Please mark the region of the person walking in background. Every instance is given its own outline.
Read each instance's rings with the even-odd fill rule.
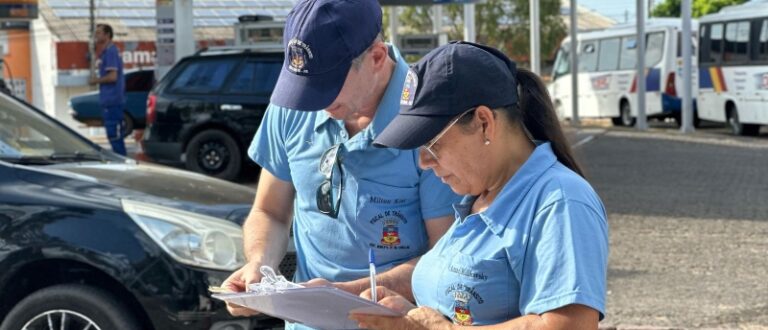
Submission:
[[[107,136],[113,151],[122,155],[126,155],[126,149],[124,141],[125,136],[124,131],[123,122],[125,102],[125,85],[122,60],[119,53],[117,46],[112,42],[114,34],[111,26],[107,24],[97,24],[94,37],[97,49],[102,49],[98,58],[98,76],[90,78],[89,84],[99,84],[99,104],[102,110],[102,117]]]
[[[277,268],[285,254],[292,225],[297,254],[297,269],[293,280],[311,285],[330,284],[357,295],[369,286],[368,249],[373,250],[380,271],[376,280],[407,296],[411,291],[409,280],[415,263],[442,235],[453,220],[452,204],[460,199],[430,171],[419,169],[417,151],[373,148],[372,141],[398,112],[400,97],[408,66],[395,46],[386,44],[381,38],[382,14],[378,0],[301,0],[287,17],[284,37],[285,61],[269,106],[249,150],[250,157],[262,167],[255,200],[250,214],[244,224],[244,241],[247,263],[228,278],[222,285],[232,291],[244,291],[249,283],[260,281],[259,266],[266,265]],[[231,314],[245,316],[257,312],[235,305],[227,305]]]
[[[419,162],[423,169],[431,169],[457,193],[467,196],[456,207],[456,219],[452,226],[435,246],[420,259],[411,277],[414,301],[381,287],[377,288],[378,303],[408,314],[402,318],[352,314],[361,327],[375,329],[460,329],[471,326],[488,326],[482,329],[596,329],[605,311],[608,252],[608,223],[603,203],[583,175],[564,136],[546,89],[540,79],[529,71],[516,68],[516,64],[495,48],[466,42],[454,42],[433,50],[412,67],[402,95],[400,113],[374,141],[374,145],[402,149],[420,149]],[[361,295],[370,299],[370,291]]]

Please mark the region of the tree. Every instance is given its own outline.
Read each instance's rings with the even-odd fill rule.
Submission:
[[[498,48],[513,58],[527,60],[530,48],[529,35],[529,0],[488,0],[475,6],[476,42]],[[560,16],[560,0],[540,0],[541,25],[541,51],[545,58],[557,49],[559,43],[566,34],[566,27]],[[404,9],[400,15],[400,24],[408,31],[414,33],[425,33],[432,30],[432,19],[430,6],[411,6]],[[450,24],[446,25],[449,40],[463,40],[463,5],[459,4],[444,5],[444,14]]]
[[[692,0],[692,17],[695,18],[709,14],[718,12],[721,8],[732,5],[737,5],[746,2],[746,0]],[[654,7],[651,13],[651,16],[656,17],[681,17],[681,0],[665,0],[664,2],[660,3]]]

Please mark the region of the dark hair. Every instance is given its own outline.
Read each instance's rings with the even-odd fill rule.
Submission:
[[[583,171],[573,156],[570,146],[566,140],[547,90],[540,78],[529,70],[518,68],[516,77],[518,84],[518,90],[519,100],[518,104],[506,106],[500,109],[493,109],[504,111],[511,125],[519,125],[523,128],[528,130],[534,140],[549,141],[558,161],[584,178]],[[466,116],[459,121],[459,125],[465,125],[472,121],[473,116]]]
[[[108,24],[102,23],[96,25],[97,28],[102,28],[103,31],[108,35],[110,39],[113,39],[113,35],[114,36],[112,27]]]

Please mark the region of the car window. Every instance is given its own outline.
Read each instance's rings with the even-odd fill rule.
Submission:
[[[153,86],[154,82],[154,70],[142,70],[140,71],[136,71],[125,74],[125,84],[126,92],[146,92],[150,91]]]
[[[242,66],[231,80],[231,82],[225,93],[234,94],[248,94],[267,95],[271,94],[274,88],[282,66],[282,62],[277,60],[271,61],[265,61],[249,60]]]
[[[190,93],[210,93],[220,90],[226,79],[239,60],[238,58],[220,58],[216,59],[209,59],[189,61],[172,83],[170,89],[173,92]]]
[[[21,103],[14,101],[7,97],[0,97],[0,157],[5,160],[26,157],[47,157],[55,154],[94,153],[98,152],[92,145],[88,144],[69,131],[57,125],[49,118],[27,107]]]

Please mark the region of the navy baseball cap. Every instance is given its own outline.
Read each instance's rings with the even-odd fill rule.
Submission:
[[[374,146],[401,149],[414,149],[427,143],[443,130],[452,119],[471,108],[484,105],[492,109],[514,104],[518,101],[516,71],[516,64],[500,51],[494,48],[469,42],[455,41],[431,51],[409,69],[401,96],[399,113],[388,125],[374,141]]]
[[[324,109],[335,100],[342,88],[354,59],[363,53],[373,42],[381,30],[382,13],[378,0],[302,0],[296,4],[287,17],[284,33],[285,60],[279,77],[271,97],[271,102],[277,105],[297,110],[313,111]]]

